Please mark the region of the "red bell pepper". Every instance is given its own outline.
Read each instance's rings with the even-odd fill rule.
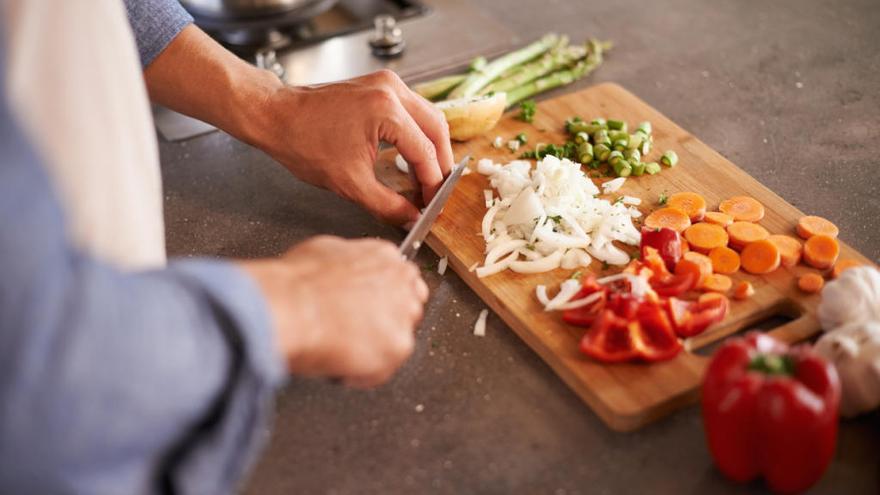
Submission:
[[[658,250],[651,246],[642,246],[642,263],[649,268],[652,272],[650,283],[655,292],[662,297],[668,297],[679,296],[694,288],[697,281],[695,276],[691,273],[687,272],[673,275],[667,267],[667,263]],[[675,234],[678,235],[676,231],[671,231]]]
[[[677,231],[667,228],[653,229],[644,226],[641,231],[641,241],[640,245],[642,257],[644,260],[646,247],[651,247],[657,250],[665,263],[666,267],[669,271],[674,271],[676,265],[682,256],[682,247],[680,235]]]
[[[821,477],[833,456],[836,442],[840,385],[835,369],[805,346],[792,348],[766,335],[752,332],[744,338],[731,339],[716,352],[706,372],[702,389],[702,406],[704,425],[709,449],[718,467],[727,477],[743,483],[762,475],[772,490],[781,493],[796,493],[806,490]]]
[[[605,307],[607,292],[603,287],[596,282],[596,278],[591,275],[582,278],[581,282],[582,286],[580,290],[571,300],[574,301],[588,296],[596,292],[601,291],[602,295],[599,300],[591,304],[577,308],[563,311],[563,320],[571,325],[583,327],[590,327]]]
[[[719,294],[706,294],[696,301],[685,301],[671,296],[666,302],[667,308],[672,319],[676,334],[683,338],[691,337],[702,333],[710,326],[723,320],[729,309],[729,301],[726,296]]]
[[[671,323],[664,310],[658,303],[640,302],[627,295],[613,294],[609,300],[609,303],[582,338],[580,349],[583,353],[602,362],[621,362],[639,359],[650,362],[670,359],[680,352],[682,345],[676,337]]]

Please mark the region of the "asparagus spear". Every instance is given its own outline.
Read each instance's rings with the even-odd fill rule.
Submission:
[[[586,55],[586,46],[572,46],[562,49],[556,49],[552,50],[537,60],[520,66],[508,76],[502,76],[482,90],[481,93],[487,93],[491,91],[502,91],[507,92],[545,75],[561,69],[568,68]]]
[[[415,92],[427,99],[432,101],[441,99],[467,78],[467,74],[455,74],[417,84],[412,87]]]
[[[507,103],[508,107],[512,106],[524,99],[544,91],[568,84],[587,75],[601,63],[603,52],[611,47],[610,43],[602,43],[595,40],[589,40],[589,52],[586,58],[570,68],[557,71],[507,92]]]
[[[530,60],[542,54],[554,46],[559,38],[556,34],[549,34],[521,49],[509,53],[494,60],[488,64],[480,71],[472,73],[448,95],[450,99],[466,97],[475,95],[484,87],[490,83],[506,70]],[[523,96],[518,101],[528,96]]]

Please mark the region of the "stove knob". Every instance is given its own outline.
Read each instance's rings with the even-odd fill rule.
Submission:
[[[374,32],[369,42],[372,49],[373,54],[378,57],[388,58],[399,56],[404,50],[406,44],[402,34],[402,30],[397,26],[395,18],[389,15],[379,15],[374,18]]]

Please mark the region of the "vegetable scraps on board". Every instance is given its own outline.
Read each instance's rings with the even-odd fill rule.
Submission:
[[[762,476],[773,491],[780,493],[798,493],[807,489],[820,479],[834,455],[838,425],[838,409],[840,398],[840,385],[836,369],[805,345],[791,348],[767,335],[759,333],[751,333],[742,338],[730,339],[716,351],[707,369],[702,388],[702,413],[708,446],[717,466],[726,477],[739,482],[747,482]]]

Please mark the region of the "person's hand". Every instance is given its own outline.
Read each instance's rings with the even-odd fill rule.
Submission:
[[[384,70],[369,75],[337,83],[308,87],[282,87],[273,92],[260,106],[268,117],[262,126],[263,130],[255,139],[257,144],[302,180],[330,190],[361,205],[376,216],[392,224],[405,225],[417,220],[419,213],[416,207],[403,197],[380,183],[375,177],[374,170],[380,140],[393,144],[408,162],[421,186],[423,199],[429,202],[454,164],[447,123],[441,112],[425,99],[408,89],[395,73]]]
[[[290,371],[295,374],[341,378],[350,386],[369,387],[386,382],[412,352],[414,345],[414,329],[422,316],[424,304],[428,297],[428,289],[415,265],[403,259],[394,244],[377,240],[346,240],[323,236],[311,239],[296,246],[279,259],[244,261],[239,263],[257,282],[266,297],[276,331],[278,345],[287,360]]]

